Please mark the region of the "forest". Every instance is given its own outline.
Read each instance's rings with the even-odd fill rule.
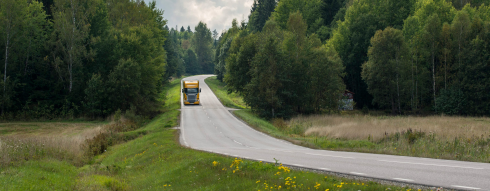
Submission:
[[[168,26],[163,16],[164,10],[156,9],[156,2],[125,0],[1,0],[0,5],[0,60],[4,66],[0,72],[0,120],[16,120],[70,118],[103,118],[120,111],[128,115],[153,116],[160,113],[165,100],[163,88],[169,80],[185,75],[216,73],[218,79],[226,83],[229,91],[239,93],[256,113],[265,118],[287,118],[299,114],[327,113],[338,112],[345,90],[353,91],[355,108],[363,111],[378,110],[393,114],[435,114],[489,116],[490,110],[490,0],[315,0],[254,0],[247,20],[233,20],[229,29],[220,33],[209,29],[206,23],[200,22],[194,26]]]
[[[120,111],[128,116],[153,116],[161,112],[165,99],[162,87],[168,83],[169,79],[188,74],[212,73],[214,69],[213,56],[213,33],[216,39],[217,32],[212,33],[205,23],[200,23],[193,29],[189,26],[185,29],[169,28],[163,16],[164,10],[156,9],[156,2],[145,3],[144,1],[122,0],[1,0],[0,4],[0,59],[3,65],[1,72],[0,89],[0,120],[58,119],[89,118],[93,119],[106,117]]]
[[[363,111],[371,110],[382,110],[395,115],[413,114],[418,115],[436,114],[489,116],[490,109],[490,1],[484,0],[329,0],[255,0],[248,17],[248,22],[234,20],[231,28],[224,32],[219,39],[215,57],[215,72],[218,79],[226,83],[229,91],[239,93],[254,112],[265,118],[286,118],[299,114],[323,113],[337,112],[345,90],[353,91],[355,107]]]

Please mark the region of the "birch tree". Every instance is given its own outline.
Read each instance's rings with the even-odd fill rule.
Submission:
[[[432,76],[433,84],[432,82],[433,93],[434,109],[438,108],[437,107],[436,98],[436,84],[435,63],[436,55],[438,52],[438,45],[440,36],[441,28],[440,20],[438,15],[436,14],[432,14],[434,15],[429,16],[423,30],[423,38],[426,44],[427,52],[429,52],[430,56],[430,62],[432,66]]]
[[[401,97],[403,97],[406,88],[403,87],[407,80],[406,74],[408,70],[408,50],[405,44],[401,30],[395,29],[389,27],[382,31],[380,29],[371,40],[371,45],[368,50],[368,54],[369,60],[361,67],[363,68],[362,75],[368,86],[368,92],[374,96],[373,103],[377,103],[382,107],[386,107],[391,106],[392,114],[399,113],[401,112]]]
[[[457,76],[458,81],[462,76],[461,75],[462,57],[464,53],[465,45],[469,42],[467,41],[470,30],[470,21],[469,17],[467,13],[463,11],[459,11],[455,16],[451,26],[453,38],[454,38],[455,50],[457,47],[457,52],[458,68]]]
[[[87,50],[86,48],[90,25],[88,22],[88,18],[91,11],[87,8],[90,3],[86,0],[56,0],[54,3],[53,19],[54,17],[54,38],[56,38],[55,46],[58,53],[55,57],[53,63],[59,74],[60,78],[63,82],[68,81],[68,92],[72,93],[74,77],[74,68],[82,64],[82,59],[87,56]],[[68,76],[65,76],[67,72]]]
[[[2,106],[2,114],[4,113],[4,109],[8,102],[11,95],[7,95],[7,91],[9,83],[8,81],[8,70],[10,51],[12,47],[17,45],[16,40],[19,36],[22,31],[23,26],[25,21],[26,13],[25,8],[26,10],[27,2],[24,0],[2,0],[0,3],[0,26],[1,36],[3,44],[5,50],[4,65],[3,81]]]

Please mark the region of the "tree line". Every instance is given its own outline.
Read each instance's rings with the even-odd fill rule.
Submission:
[[[167,76],[175,75],[179,77],[184,74],[192,75],[201,74],[212,74],[214,71],[214,58],[215,40],[218,34],[215,29],[212,33],[207,24],[201,21],[195,26],[194,33],[189,25],[186,30],[182,25],[180,29],[176,26],[170,29],[165,25],[166,30],[169,31],[168,39],[165,45],[165,50],[167,50],[168,59]]]
[[[70,118],[77,117],[95,118],[108,116],[119,110],[128,114],[150,116],[160,113],[164,99],[162,91],[164,86],[172,76],[180,76],[186,73],[186,66],[190,74],[212,72],[212,41],[209,30],[202,22],[193,33],[190,28],[179,32],[175,29],[169,29],[163,16],[163,10],[156,9],[156,2],[146,3],[142,1],[120,0],[1,0],[0,5],[0,48],[2,65],[0,84],[0,119],[7,120]]]
[[[354,92],[354,99],[357,108],[387,110],[394,114],[439,113],[465,115],[490,115],[490,79],[489,28],[490,2],[486,0],[411,0],[407,1],[385,0],[315,0],[308,1],[294,0],[255,0],[250,12],[249,23],[233,21],[232,27],[221,35],[215,54],[215,72],[219,80],[226,82],[229,90],[241,93],[247,103],[256,112],[265,117],[287,117],[297,114],[335,111],[345,89]]]
[[[390,3],[380,3],[375,0],[365,0],[363,1],[354,1],[347,11],[343,22],[340,22],[331,39],[346,65],[346,72],[353,77],[344,81],[356,92],[365,96],[356,98],[358,103],[371,107],[390,110],[392,114],[411,113],[422,113],[426,112],[464,115],[490,115],[490,110],[489,61],[490,26],[488,1],[465,1],[456,1],[436,0],[394,1]],[[360,27],[368,30],[360,31]]]
[[[232,28],[221,35],[216,54],[216,72],[219,80],[226,82],[229,91],[239,92],[243,96],[245,101],[255,112],[264,117],[288,117],[298,113],[311,113],[323,111],[333,111],[337,109],[339,100],[345,88],[342,78],[344,69],[341,60],[332,44],[323,44],[320,37],[313,33],[308,32],[310,28],[305,18],[301,12],[297,11],[288,12],[285,20],[268,19],[271,14],[274,19],[277,13],[270,7],[276,7],[276,11],[286,1],[282,1],[276,6],[274,1],[256,1],[252,10],[249,23],[239,25],[236,19],[232,23]]]

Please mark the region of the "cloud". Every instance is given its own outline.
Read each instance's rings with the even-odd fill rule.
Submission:
[[[167,23],[170,28],[175,28],[176,26],[180,29],[183,25],[187,30],[187,26],[191,26],[191,28],[194,32],[194,27],[201,21],[207,24],[212,32],[215,28],[219,33],[231,27],[231,21],[235,18],[240,22],[242,19],[247,20],[250,13],[250,9],[253,3],[253,0],[177,0],[179,1],[171,0],[156,0],[156,4],[157,8],[164,10],[164,18],[169,21]],[[148,2],[152,0],[144,0]]]

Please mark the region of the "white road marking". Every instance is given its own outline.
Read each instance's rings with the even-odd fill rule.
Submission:
[[[470,187],[464,186],[454,185],[450,185],[453,187],[461,188],[468,189],[476,190],[480,190],[481,188]]]
[[[398,178],[393,178],[394,180],[405,181],[411,182],[415,180],[408,179]]]
[[[341,156],[329,155],[318,154],[310,153],[304,153],[308,155],[321,156],[330,157],[345,158],[350,159],[354,159],[356,158],[350,157],[345,157]]]
[[[443,167],[458,168],[473,169],[478,170],[483,170],[483,168],[470,167],[458,166],[445,165],[433,164],[417,163],[407,162],[393,161],[383,160],[379,160],[377,161],[384,162],[396,163],[405,164],[412,164],[416,165],[433,166]]]
[[[239,144],[242,145],[243,145],[243,144],[235,140],[233,140],[234,142]]]
[[[326,168],[320,168],[320,169],[324,170],[328,170],[327,171],[332,169]]]
[[[181,116],[180,114],[181,118],[181,124],[182,124],[181,126],[182,138],[184,142],[184,145],[188,147],[189,146],[185,138],[185,132],[184,128],[185,126],[185,122],[183,118],[184,118],[184,114],[183,114],[184,112],[183,107],[184,109],[183,104],[183,98],[181,93]],[[182,82],[181,84],[181,90],[182,88]]]
[[[292,164],[293,166],[306,167],[304,165],[296,164]]]
[[[367,175],[364,173],[354,172],[350,172],[351,174],[362,175]]]

